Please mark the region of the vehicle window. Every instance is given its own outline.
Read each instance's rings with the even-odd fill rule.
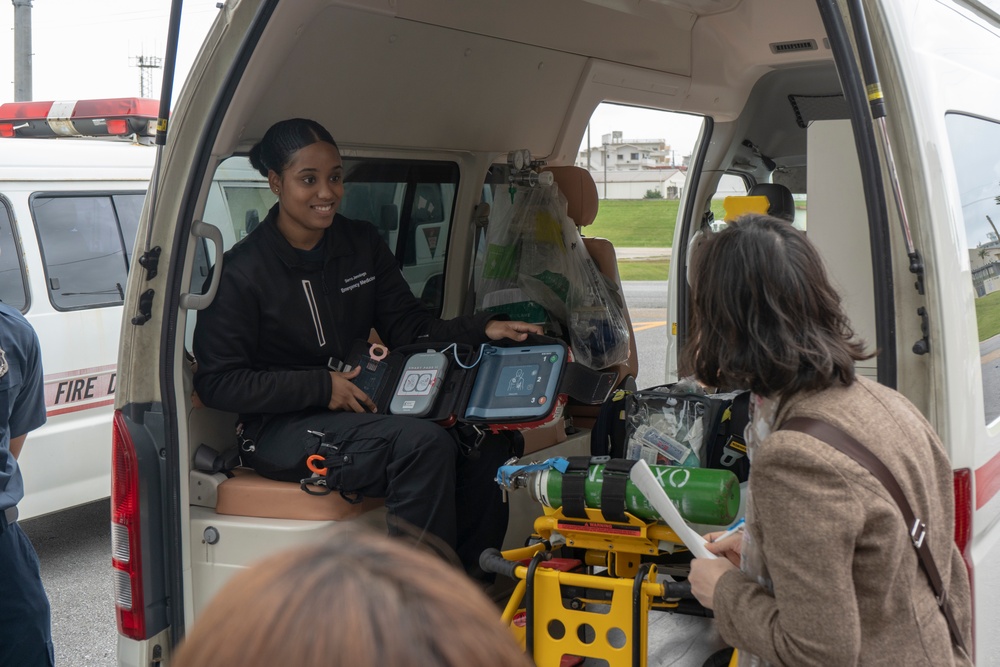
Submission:
[[[432,313],[439,314],[442,306],[444,283],[443,279],[448,240],[458,183],[459,170],[455,163],[380,159],[345,159],[345,193],[340,209],[341,214],[352,219],[368,221],[374,225],[397,258],[404,276],[413,292]]]
[[[378,231],[398,260],[403,274],[414,294],[435,314],[439,314],[442,306],[444,265],[458,182],[458,167],[454,163],[385,159],[345,158],[345,193],[338,212],[348,218],[370,222]],[[224,228],[223,233],[227,249],[254,230],[263,219],[276,200],[265,179],[252,169],[246,156],[235,156],[222,161],[216,172],[204,215],[205,221]],[[208,272],[199,254],[197,271]]]
[[[128,266],[125,242],[114,200],[115,195],[107,194],[39,195],[31,198],[31,207],[36,225],[51,303],[56,309],[63,310],[118,304],[122,303]],[[135,230],[130,233],[134,243]]]
[[[1000,416],[1000,313],[1000,235],[997,230],[1000,219],[1000,153],[992,149],[1000,144],[1000,123],[970,116],[954,113],[946,115],[946,123],[959,189],[967,242],[976,310],[986,423],[990,424]]]
[[[232,226],[237,239],[241,239],[254,230],[276,201],[276,196],[267,186],[267,182],[263,180],[253,184],[223,185],[223,191],[229,211]]]
[[[22,256],[16,236],[13,232],[12,217],[9,210],[4,202],[0,201],[0,301],[22,311],[26,310],[27,304],[27,292],[22,261]]]
[[[592,115],[574,164],[589,171],[597,188],[599,200],[597,217],[591,225],[583,229],[584,235],[607,238],[619,247],[668,248],[672,246],[675,226],[687,183],[688,170],[697,139],[705,121],[702,117],[656,109],[627,106],[605,102],[597,106]],[[670,255],[666,253],[639,261],[619,260],[618,267],[622,280],[665,281],[669,275]],[[644,366],[640,356],[640,369]]]
[[[124,241],[128,264],[131,265],[132,254],[134,249],[141,212],[145,198],[145,193],[113,195],[112,200],[114,204]]]

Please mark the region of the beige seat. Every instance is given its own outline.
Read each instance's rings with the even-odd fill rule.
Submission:
[[[544,168],[553,174],[555,182],[567,201],[567,214],[581,230],[595,221],[598,210],[599,200],[595,182],[587,170],[576,166],[556,166]],[[621,289],[615,248],[608,239],[584,236],[583,241],[588,252],[602,273]],[[624,313],[629,331],[629,356],[627,360],[610,369],[618,372],[617,386],[634,387],[638,369],[638,358],[633,328],[628,310],[626,307]],[[575,426],[592,427],[600,406],[590,406],[571,403],[568,410]]]
[[[205,484],[216,488],[201,502],[192,503],[213,508],[217,514],[248,517],[284,519],[298,519],[324,521],[353,519],[370,510],[384,506],[384,499],[369,498],[354,506],[335,492],[324,496],[313,496],[303,491],[297,483],[272,480],[262,477],[249,468],[235,468],[231,477],[220,482],[210,482],[210,477],[221,478],[221,474],[202,473]],[[200,442],[223,443],[233,440],[234,414],[205,407],[192,389],[192,406],[188,416],[190,432],[199,434]],[[225,451],[228,447],[216,445],[212,447],[218,452]],[[198,494],[192,491],[193,498]],[[192,467],[197,470],[192,460]]]
[[[267,479],[246,468],[239,468],[234,471],[234,476],[218,486],[216,513],[226,515],[249,516],[267,518],[338,521],[352,519],[384,505],[384,498],[366,498],[357,504],[352,504],[336,492],[321,496],[307,494],[295,482],[284,482]]]

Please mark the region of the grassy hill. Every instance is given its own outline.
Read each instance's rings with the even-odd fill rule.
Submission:
[[[672,246],[679,201],[675,200],[602,200],[600,204],[595,223],[584,229],[585,235],[607,238],[618,248],[631,247],[668,248]],[[619,270],[622,280],[668,280],[669,260],[619,260]]]
[[[607,238],[617,247],[650,247],[655,248],[670,247],[672,243],[679,202],[675,200],[607,200],[600,202],[597,218],[593,224],[583,229],[587,235]]]
[[[605,200],[600,202],[597,216],[595,222],[584,230],[588,236],[597,236],[607,238],[617,247],[640,247],[659,248],[672,247],[673,237],[679,204],[679,200]],[[716,218],[721,220],[724,216],[721,200],[713,202],[712,208]]]
[[[984,341],[1000,333],[1000,291],[997,291],[975,300],[979,337],[979,341]]]

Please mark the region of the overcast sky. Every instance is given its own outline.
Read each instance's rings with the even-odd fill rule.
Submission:
[[[32,91],[34,100],[66,100],[111,97],[138,97],[140,93],[140,69],[132,65],[138,56],[165,56],[170,0],[33,0],[31,13],[32,33]],[[178,67],[174,85],[176,95],[205,35],[217,14],[216,0],[185,0],[178,46]],[[0,0],[0,103],[14,101],[14,8],[10,0]],[[158,71],[154,75],[154,99],[159,97],[161,76]]]
[[[32,33],[32,91],[34,100],[65,100],[141,96],[141,72],[134,64],[139,56],[164,58],[170,0],[33,0],[31,13]],[[600,146],[602,135],[618,130],[623,132],[623,139],[664,139],[677,153],[678,158],[691,152],[700,121],[691,117],[613,106],[598,108],[591,123],[591,145]],[[202,41],[219,11],[214,0],[184,0],[173,95],[175,99],[196,56]],[[0,103],[14,101],[14,8],[10,0],[0,0]],[[160,97],[161,70],[155,70],[152,77],[154,98]]]

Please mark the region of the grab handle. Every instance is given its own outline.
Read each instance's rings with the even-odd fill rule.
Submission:
[[[214,268],[211,274],[211,280],[207,290],[204,294],[185,293],[180,296],[180,306],[185,309],[192,310],[200,310],[205,308],[213,301],[220,282],[222,268],[223,254],[222,250],[223,246],[221,231],[215,226],[196,219],[192,224],[191,231],[192,236],[210,240],[214,247]]]

